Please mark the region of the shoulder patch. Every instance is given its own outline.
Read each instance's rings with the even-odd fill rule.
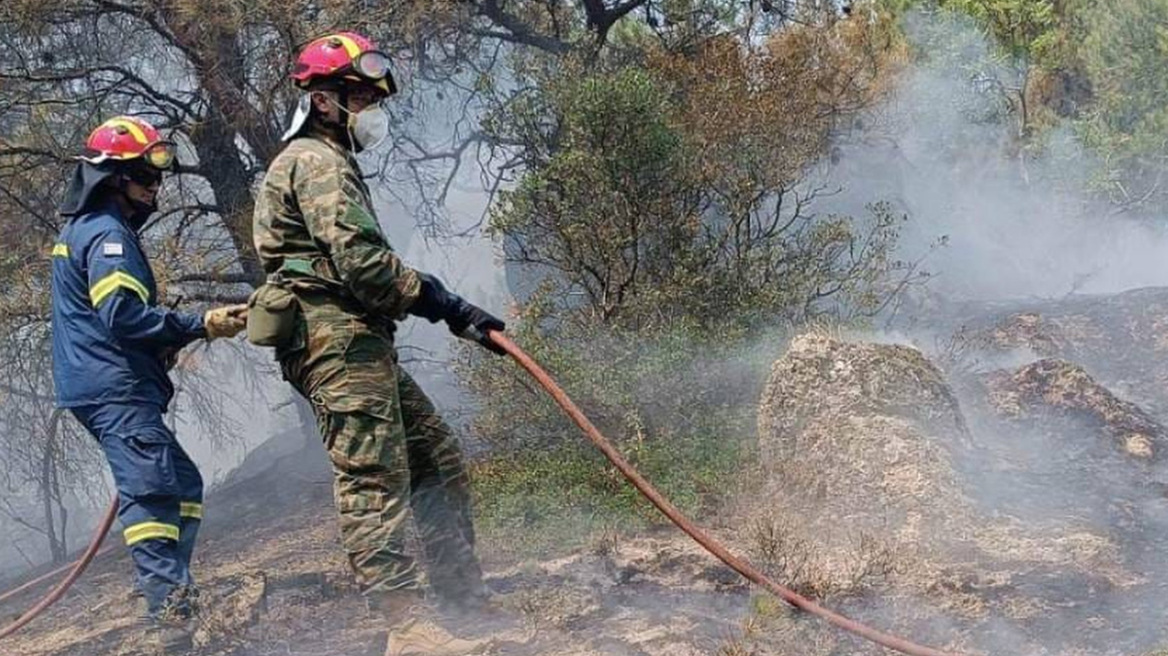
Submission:
[[[102,249],[103,255],[108,256],[124,256],[124,251],[123,244],[119,243],[107,242],[103,244]]]

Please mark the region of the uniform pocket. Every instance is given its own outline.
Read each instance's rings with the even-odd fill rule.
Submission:
[[[380,417],[361,412],[336,412],[318,409],[318,424],[326,449],[335,468],[348,473],[381,472],[404,464],[405,452],[404,436],[397,429],[397,425]]]
[[[179,489],[174,460],[176,444],[172,435],[147,426],[140,430],[133,430],[124,435],[106,436],[104,446],[120,492],[134,498],[153,496],[177,496]]]
[[[312,366],[315,385],[312,394],[313,401],[334,413],[366,413],[397,424],[401,423],[398,398],[397,379],[392,343],[359,321],[354,320],[331,329],[331,344],[320,349],[321,355]]]

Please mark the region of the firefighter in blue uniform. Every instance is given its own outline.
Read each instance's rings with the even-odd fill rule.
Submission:
[[[183,652],[189,645],[188,621],[193,611],[195,593],[189,566],[202,513],[202,480],[198,470],[162,419],[174,392],[167,370],[179,350],[196,339],[234,336],[245,327],[246,306],[218,307],[201,316],[159,308],[154,277],[137,234],[156,207],[155,198],[164,173],[173,167],[175,147],[146,122],[132,117],[115,117],[91,132],[60,211],[67,220],[52,251],[52,321],[54,382],[58,407],[68,408],[101,445],[111,467],[120,502],[119,518],[137,573],[137,581],[164,652]]]

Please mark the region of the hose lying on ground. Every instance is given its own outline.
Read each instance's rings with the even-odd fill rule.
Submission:
[[[636,489],[679,528],[715,557],[752,582],[763,587],[795,607],[819,617],[840,628],[885,647],[913,656],[956,656],[884,633],[827,609],[772,580],[748,562],[732,554],[719,542],[696,526],[634,469],[587,418],[546,372],[511,340],[500,332],[492,331],[487,336],[505,351],[543,387],[604,455]],[[58,600],[80,575],[95,556],[116,515],[117,503],[116,498],[108,510],[87,550],[73,567],[69,575],[38,603],[10,625],[0,631],[0,640],[13,634]],[[50,576],[53,572],[1,596],[1,601]]]
[[[43,574],[16,587],[0,595],[0,605],[22,593],[58,576],[72,569],[75,565],[77,561],[73,561],[59,567]],[[94,558],[99,557],[112,550],[114,545],[107,544],[98,551]]]
[[[116,516],[118,505],[116,497],[111,503],[85,552],[72,567],[70,573],[42,599],[8,626],[0,630],[0,640],[10,636],[33,620],[41,613],[61,598],[64,594],[80,576],[97,554]],[[2,598],[7,598],[39,581],[50,577],[46,575],[15,590],[5,594]]]
[[[504,350],[540,384],[583,431],[591,441],[634,487],[677,526],[711,554],[753,583],[761,586],[796,607],[821,618],[840,628],[885,647],[913,656],[955,656],[935,649],[919,645],[899,637],[886,634],[827,609],[770,579],[748,562],[732,554],[719,542],[696,526],[634,469],[596,428],[544,370],[511,340],[498,331],[489,331],[488,338]]]

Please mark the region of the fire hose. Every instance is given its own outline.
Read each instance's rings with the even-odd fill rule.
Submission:
[[[905,639],[882,632],[823,607],[803,596],[775,582],[745,560],[733,554],[717,540],[698,527],[657,490],[619,453],[545,371],[509,338],[499,331],[489,331],[489,339],[505,351],[539,383],[588,438],[636,489],[674,524],[708,552],[749,581],[762,587],[797,608],[820,618],[839,628],[882,646],[910,656],[956,656],[936,649],[916,644]],[[38,603],[9,626],[0,631],[0,639],[7,637],[25,625],[60,598],[85,569],[96,554],[114,518],[117,505],[114,501],[85,553],[72,568],[69,575]],[[0,601],[12,595],[14,591],[0,597]],[[21,588],[27,588],[38,581],[32,581]],[[477,335],[463,335],[473,340]]]
[[[111,527],[115,518],[118,505],[116,497],[109,506],[86,550],[71,568],[68,575],[37,603],[8,626],[0,630],[0,640],[10,636],[33,620],[41,613],[61,598],[80,576],[96,556],[106,535]],[[62,571],[56,570],[0,596],[0,600],[8,598]]]
[[[956,656],[935,649],[919,645],[898,637],[881,632],[825,608],[772,580],[748,562],[734,555],[710,535],[700,529],[663,496],[619,453],[545,371],[510,339],[498,331],[490,331],[489,338],[503,349],[540,384],[589,439],[635,488],[674,524],[712,555],[750,581],[766,589],[795,607],[819,617],[840,628],[880,645],[911,656]]]

